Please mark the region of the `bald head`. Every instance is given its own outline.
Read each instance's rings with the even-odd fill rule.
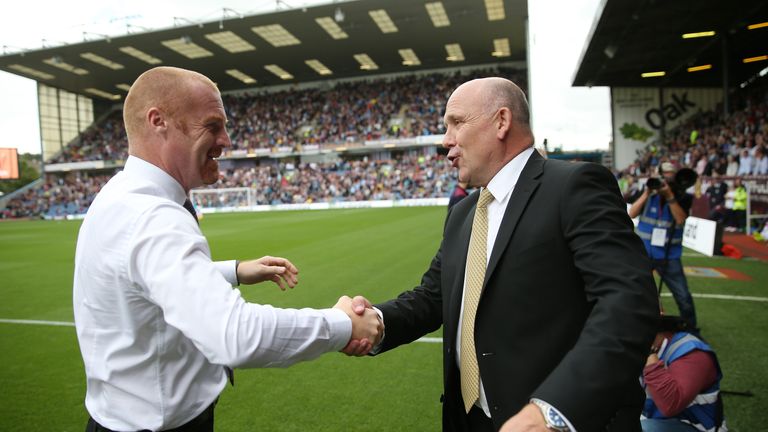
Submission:
[[[528,102],[524,93],[518,86],[508,79],[497,77],[490,77],[486,78],[474,79],[463,84],[456,89],[455,93],[462,92],[471,93],[477,101],[481,101],[486,115],[493,115],[500,109],[504,107],[510,110],[515,122],[524,133],[531,134],[530,121],[530,114]]]
[[[208,78],[196,72],[172,67],[158,67],[149,70],[140,75],[132,85],[124,103],[123,116],[129,143],[129,150],[145,139],[148,131],[148,125],[146,116],[150,108],[156,108],[172,119],[185,106],[190,89],[196,86],[206,86],[216,89],[215,84]]]

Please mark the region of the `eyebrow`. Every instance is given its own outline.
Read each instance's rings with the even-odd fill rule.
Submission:
[[[227,123],[227,119],[224,117],[217,115],[211,115],[213,116],[206,117],[203,122],[206,125],[214,123],[225,124]]]

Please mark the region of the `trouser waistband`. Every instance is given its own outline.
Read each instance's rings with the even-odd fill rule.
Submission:
[[[212,404],[196,417],[183,425],[176,428],[165,430],[161,432],[213,432],[214,421],[214,409],[217,401],[214,401]],[[90,416],[86,428],[86,432],[115,432],[99,424]],[[137,431],[140,432],[151,432],[147,430]]]

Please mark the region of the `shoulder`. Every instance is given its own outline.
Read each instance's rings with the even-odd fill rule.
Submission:
[[[607,167],[599,164],[590,162],[577,162],[558,160],[549,159],[544,162],[543,170],[545,175],[552,175],[571,176],[579,174],[588,174],[604,176],[616,179]]]
[[[448,210],[445,223],[445,230],[448,230],[450,226],[456,223],[461,223],[458,221],[462,221],[470,214],[471,214],[476,205],[481,190],[477,189],[475,191],[464,198]]]
[[[571,162],[559,160],[547,160],[543,167],[543,180],[552,183],[558,188],[562,190],[566,190],[570,187],[596,187],[601,189],[614,187],[618,190],[618,181],[609,169],[599,164],[588,162]]]

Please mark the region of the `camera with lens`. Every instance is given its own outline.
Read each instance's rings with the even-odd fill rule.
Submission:
[[[646,184],[647,188],[650,190],[655,191],[661,189],[663,183],[661,179],[657,177],[652,177],[647,179]]]
[[[685,191],[696,183],[698,175],[692,168],[682,168],[675,172],[673,181],[669,185],[676,197],[682,196],[685,192]],[[646,182],[646,187],[652,191],[657,191],[663,187],[664,179],[660,177],[649,177]]]

